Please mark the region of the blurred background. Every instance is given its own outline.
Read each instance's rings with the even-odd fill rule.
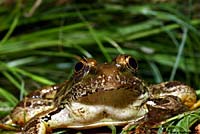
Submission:
[[[83,0],[9,0],[0,0],[0,116],[4,116],[30,91],[44,86],[62,82],[70,77],[73,72],[73,68],[79,57],[91,57],[100,62],[109,62],[113,58],[119,54],[128,54],[134,56],[140,66],[136,75],[149,84],[158,83],[164,81],[178,80],[187,84],[196,89],[198,94],[200,87],[200,68],[200,4],[198,0],[141,0]]]

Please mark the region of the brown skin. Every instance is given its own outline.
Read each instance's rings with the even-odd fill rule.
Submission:
[[[17,130],[24,134],[26,133],[39,134],[51,133],[52,129],[59,128],[64,128],[85,129],[94,128],[111,125],[122,125],[133,124],[143,121],[141,120],[157,121],[161,121],[174,115],[186,111],[196,103],[196,95],[193,89],[179,82],[167,82],[155,85],[148,86],[140,79],[134,75],[137,69],[137,63],[131,56],[125,55],[119,55],[110,63],[99,64],[95,59],[81,59],[76,65],[74,69],[74,75],[70,80],[58,85],[46,87],[35,91],[26,97],[15,107],[9,116],[2,120],[2,124],[0,124],[0,128],[12,130]],[[19,126],[19,129],[8,126],[12,124]]]

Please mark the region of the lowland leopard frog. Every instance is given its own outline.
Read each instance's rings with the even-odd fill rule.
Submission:
[[[87,58],[82,59],[74,66],[74,73],[70,80],[69,80],[57,85],[44,87],[33,92],[24,98],[12,111],[10,115],[3,119],[0,128],[14,130],[18,131],[23,134],[39,134],[52,133],[52,130],[58,128],[62,128],[85,129],[94,128],[111,125],[127,125],[127,124],[139,121],[145,118],[149,118],[149,120],[153,120],[160,121],[187,110],[193,106],[196,102],[196,96],[195,92],[192,88],[177,81],[167,82],[149,86],[145,84],[143,80],[135,76],[138,66],[134,58],[128,55],[119,55],[110,63],[98,63],[95,59]]]

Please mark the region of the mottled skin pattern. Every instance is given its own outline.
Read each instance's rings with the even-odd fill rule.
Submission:
[[[42,111],[45,111],[53,107],[53,103],[54,97],[57,92],[62,86],[67,84],[67,81],[59,85],[51,86],[47,86],[40,89],[36,90],[28,95],[12,110],[11,114],[1,120],[4,124],[8,124],[9,125],[4,125],[0,124],[0,128],[11,129],[19,131],[19,127],[23,127],[25,123],[26,122]],[[17,129],[16,127],[17,124]],[[13,126],[15,127],[12,127]]]
[[[196,103],[196,94],[192,88],[179,82],[166,82],[155,85],[147,86],[142,80],[135,76],[135,73],[137,69],[137,63],[131,56],[125,55],[119,55],[110,63],[99,64],[95,59],[81,59],[76,65],[74,69],[74,75],[70,80],[58,85],[45,87],[35,91],[23,99],[13,110],[10,115],[9,115],[2,120],[0,124],[0,128],[5,129],[18,131],[23,134],[51,134],[53,129],[62,128],[87,129],[111,125],[122,125],[133,124],[143,121],[141,120],[157,121],[161,121],[179,113],[186,111]]]

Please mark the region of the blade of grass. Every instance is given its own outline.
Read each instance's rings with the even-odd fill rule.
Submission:
[[[186,40],[187,36],[188,29],[186,28],[184,28],[183,31],[183,35],[182,40],[180,46],[178,50],[177,56],[173,69],[171,73],[170,80],[169,78],[170,81],[174,80],[174,79],[176,72],[177,69],[180,62],[180,59],[182,55]]]
[[[81,53],[87,57],[90,58],[92,58],[92,56],[88,51],[84,49],[80,46],[79,45],[75,45],[75,48],[79,49],[77,50],[81,52],[79,53]]]
[[[88,23],[80,12],[81,11],[77,10],[77,13],[81,20],[85,23],[89,30],[92,36],[96,42],[98,46],[104,55],[107,60],[107,61],[111,61],[111,58],[108,54],[108,53],[103,45],[101,41],[96,33],[96,32],[92,26]]]
[[[196,114],[190,114],[186,116],[175,125],[178,126],[183,127],[185,131],[188,131],[191,126],[200,119],[200,116]]]
[[[20,76],[22,75],[20,75],[15,71],[11,68],[9,68],[9,70],[13,75],[14,76],[18,79],[19,82],[20,80],[20,88],[19,86],[20,94],[20,100],[22,100],[24,95],[27,95],[27,92],[24,87],[25,86],[23,78]]]
[[[143,53],[141,56],[141,53],[135,50],[131,49],[132,50],[124,48],[123,51],[127,54],[133,55],[135,58],[140,59],[153,61],[159,63],[159,64],[171,67],[173,67],[176,60],[176,56],[165,54],[158,54],[160,53],[156,54],[150,55],[147,54],[147,55]],[[187,71],[192,72],[199,73],[197,72],[196,71],[196,66],[191,63],[193,63],[193,59],[192,58],[188,58],[186,61],[188,62],[186,63],[191,65],[186,68],[185,67],[184,60],[182,59],[180,59],[180,62],[178,66],[181,70],[185,71],[187,68]],[[117,49],[107,47],[106,49],[111,53],[117,54],[119,53],[115,50]],[[199,62],[196,62],[197,66],[199,66]]]
[[[125,52],[123,50],[115,41],[108,37],[104,37],[106,41],[108,41],[111,45],[115,47],[120,54],[125,54]]]
[[[19,38],[21,39],[19,40],[25,40],[32,39],[37,37],[41,37],[47,35],[57,35],[55,36],[59,35],[60,30],[62,30],[62,32],[70,31],[83,28],[86,26],[85,23],[80,22],[80,23],[71,24],[71,25],[62,26],[62,27],[61,29],[57,27],[55,28],[51,28],[47,29],[34,32],[35,33],[20,35],[16,37]],[[14,37],[13,39],[15,39]]]
[[[16,4],[16,6],[12,13],[11,12],[11,17],[13,17],[13,14],[15,16],[10,26],[8,31],[1,41],[0,42],[0,46],[4,44],[8,39],[11,35],[16,27],[19,21],[20,15],[21,15],[20,12],[20,8],[22,1],[20,0],[18,0]]]
[[[15,44],[13,41],[13,44],[0,46],[0,55],[12,53],[14,53],[32,50],[42,48],[54,46],[62,45],[62,42],[57,40],[49,40],[51,41],[47,41],[39,42],[31,43],[28,45],[25,44],[25,42],[18,42],[18,44]]]
[[[140,10],[136,11],[139,12],[152,18],[152,16],[154,16],[158,19],[165,21],[168,20],[166,21],[171,21],[171,20],[182,26],[186,27],[190,30],[194,32],[198,35],[200,36],[200,35],[199,31],[194,28],[191,24],[192,23],[188,23],[187,20],[188,19],[181,20],[183,19],[177,18],[179,17],[175,15],[168,12],[164,12],[155,10],[154,11],[153,6],[147,6],[149,5],[144,6],[144,5],[140,7],[139,5],[138,8]],[[131,6],[126,9],[127,11],[135,13],[135,9],[134,7],[136,6],[131,7],[133,6]]]
[[[27,93],[24,88],[24,81],[20,75],[15,71],[11,68],[13,67],[10,67],[6,64],[2,62],[1,61],[1,65],[5,67],[7,69],[8,69],[9,72],[13,74],[13,76],[11,75],[6,71],[2,71],[2,73],[15,87],[20,90],[20,99],[22,99],[22,96],[27,94]],[[18,79],[15,79],[16,78]]]
[[[2,88],[1,86],[0,88],[0,92],[1,96],[2,96],[11,103],[12,106],[15,106],[18,102],[17,98],[8,92],[7,93],[6,89]]]
[[[170,25],[163,26],[159,28],[155,28],[151,30],[144,31],[138,32],[134,34],[127,36],[126,40],[132,40],[146,37],[161,33],[162,32],[164,32],[176,29],[181,27],[180,25],[176,24],[168,24]],[[200,20],[196,19],[198,20],[193,20],[192,19],[191,24],[195,25],[199,25],[200,24]]]
[[[27,64],[36,62],[38,59],[36,57],[32,56],[30,57],[20,58],[10,61],[6,63],[7,65],[7,66],[11,67],[15,67],[25,65]]]
[[[41,76],[36,75],[21,69],[17,68],[13,68],[14,71],[15,69],[15,71],[24,75],[31,78],[32,79],[41,83],[44,84],[50,85],[54,85],[56,83],[54,82],[49,80]]]
[[[155,63],[152,62],[148,62],[150,66],[152,69],[156,83],[164,82],[163,81],[163,79],[161,74],[158,68]]]
[[[73,58],[79,60],[80,58],[80,57],[72,53],[62,52],[48,51],[42,51],[36,50],[32,50],[30,53],[34,55],[42,55],[46,56],[59,57],[64,57]]]
[[[3,71],[2,74],[14,85],[17,89],[21,90],[21,84],[12,76],[6,71]]]
[[[3,38],[0,43],[0,46],[4,44],[8,39],[13,32],[16,27],[19,20],[20,15],[16,15],[16,16],[13,21],[13,22],[10,27],[9,30]]]

